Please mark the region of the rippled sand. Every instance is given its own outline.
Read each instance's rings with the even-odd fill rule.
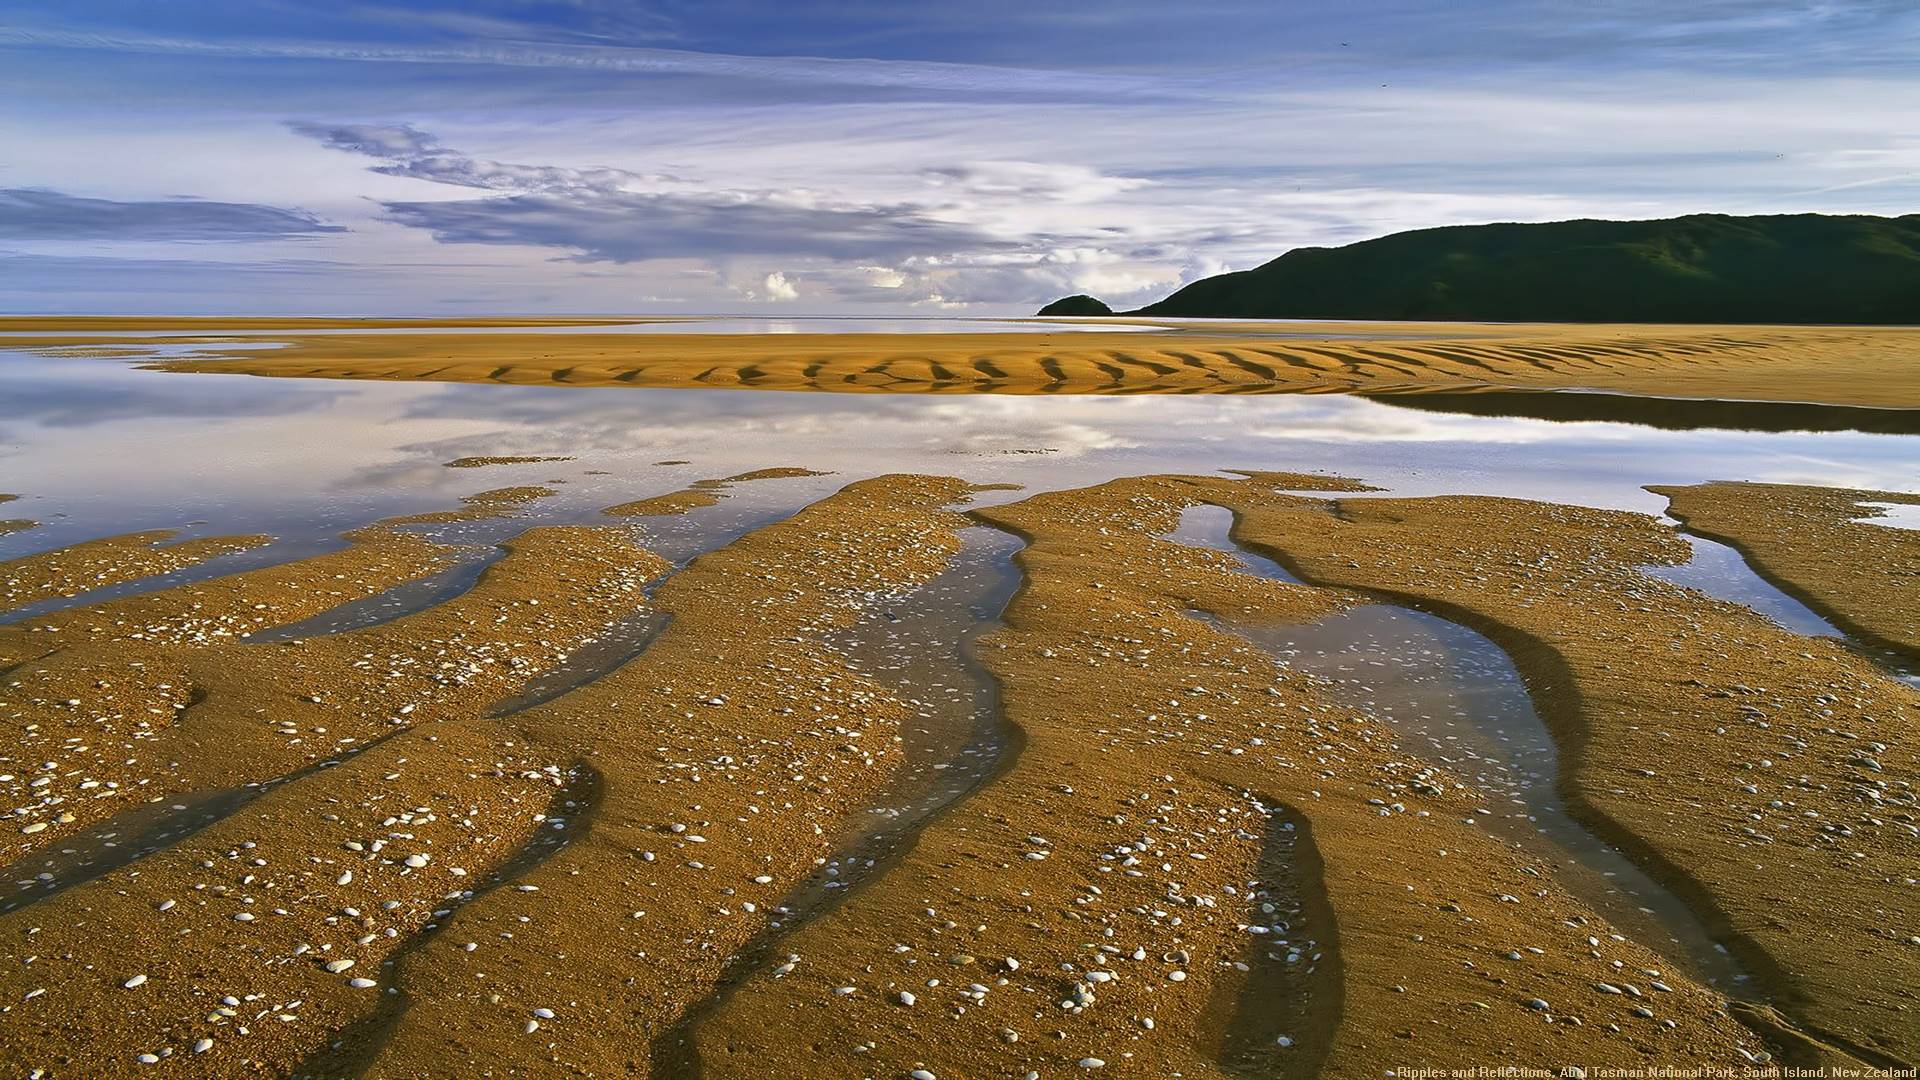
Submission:
[[[168,339],[175,344],[198,343],[199,357],[158,362],[168,370],[238,372],[296,377],[494,382],[542,385],[746,388],[878,393],[1127,394],[1363,392],[1378,394],[1512,389],[1573,389],[1653,396],[1913,408],[1920,402],[1920,370],[1910,360],[1920,345],[1920,329],[1839,327],[1306,323],[1236,323],[1147,330],[1123,332],[918,334],[657,334],[516,332],[504,324],[491,333],[375,332],[275,337],[238,325],[200,337]],[[120,349],[109,332],[82,337],[20,337],[17,347],[102,353]]]

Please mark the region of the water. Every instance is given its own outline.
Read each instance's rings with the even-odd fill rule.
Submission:
[[[1667,399],[1578,391],[1532,391],[1511,390],[1464,393],[1419,393],[1375,396],[1375,400],[1399,408],[1438,413],[1486,416],[1520,416],[1567,422],[1621,422],[1670,430],[1716,429],[1761,432],[1852,431],[1909,435],[1920,434],[1920,409],[1898,409],[1756,401]]]
[[[1304,584],[1299,578],[1271,559],[1236,544],[1230,537],[1235,515],[1227,508],[1206,504],[1197,504],[1183,511],[1174,530],[1165,535],[1165,539],[1185,546],[1209,548],[1227,553],[1258,576],[1293,584]]]
[[[1660,402],[1574,394],[1061,397],[888,395],[325,381],[146,371],[121,358],[45,357],[0,350],[0,489],[23,497],[4,506],[5,517],[38,520],[39,527],[0,536],[0,559],[133,530],[179,528],[181,537],[266,532],[275,542],[169,575],[0,614],[6,620],[307,555],[339,546],[339,534],[383,517],[446,508],[477,490],[536,483],[557,493],[518,508],[509,519],[422,530],[464,550],[460,566],[291,633],[323,632],[390,618],[467,587],[511,533],[539,523],[607,523],[602,507],[677,490],[697,481],[775,465],[804,465],[833,475],[737,484],[715,508],[638,522],[639,541],[675,563],[862,477],[900,470],[1019,485],[1028,492],[1159,471],[1216,474],[1223,468],[1326,472],[1356,476],[1406,496],[1459,493],[1514,496],[1663,513],[1666,502],[1641,486],[1737,479],[1899,490],[1912,485],[1920,435],[1887,432],[1882,410],[1794,409],[1834,430],[1732,430],[1752,404]],[[1826,622],[1752,574],[1734,553],[1697,540],[1695,562],[1661,575],[1754,608],[1799,634],[1833,635]],[[1540,401],[1604,402],[1609,419],[1544,419]],[[568,456],[568,460],[449,470],[444,462],[476,455]],[[1913,509],[1899,505],[1882,526],[1901,527]],[[1023,494],[997,491],[980,501],[1007,501]]]
[[[1843,638],[1844,634],[1823,617],[1755,573],[1743,555],[1728,545],[1683,532],[1682,536],[1693,548],[1693,559],[1681,565],[1655,565],[1643,569],[1648,574],[1754,610],[1788,631],[1805,636]]]
[[[450,507],[461,494],[515,484],[550,484],[559,494],[525,508],[528,522],[595,519],[601,506],[677,489],[693,481],[777,464],[835,471],[821,489],[887,471],[915,471],[1052,489],[1160,470],[1211,473],[1223,468],[1321,471],[1355,475],[1405,495],[1460,493],[1507,495],[1661,512],[1665,502],[1640,486],[1737,479],[1899,489],[1912,486],[1920,436],[1853,432],[1751,432],[1428,412],[1350,395],[1050,397],[785,393],[303,380],[143,371],[120,359],[43,357],[0,351],[0,490],[22,495],[4,514],[41,521],[42,527],[0,536],[0,558],[135,529],[186,527],[184,536],[264,531],[291,545],[320,543],[379,517]],[[441,467],[458,456],[571,454],[576,460],[464,469]]]
[[[1871,516],[1864,515],[1856,520],[1862,523],[1895,529],[1920,530],[1920,503],[1889,503],[1868,501],[1859,504],[1863,510],[1878,511]]]

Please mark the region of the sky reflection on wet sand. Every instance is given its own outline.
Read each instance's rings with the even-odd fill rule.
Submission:
[[[266,531],[291,538],[329,534],[384,515],[441,505],[479,489],[562,479],[561,495],[540,504],[540,517],[585,515],[605,504],[679,488],[691,480],[773,465],[801,465],[835,472],[827,487],[883,472],[914,471],[1037,488],[1065,487],[1146,472],[1272,469],[1345,473],[1409,494],[1482,493],[1659,511],[1665,503],[1640,485],[1738,479],[1899,489],[1911,485],[1920,436],[1668,430],[1616,422],[1571,422],[1408,409],[1346,395],[1067,397],[873,395],[328,381],[148,372],[117,359],[57,358],[0,352],[0,489],[23,495],[8,516],[37,518],[44,527],[0,539],[1,556],[115,532],[202,522],[193,532]],[[457,471],[441,466],[455,457],[484,454],[572,455],[577,460]],[[662,459],[688,459],[686,466],[656,466]]]

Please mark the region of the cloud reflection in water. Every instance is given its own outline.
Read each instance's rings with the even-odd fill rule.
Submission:
[[[28,494],[16,513],[49,521],[49,527],[0,539],[0,555],[87,536],[205,519],[206,530],[337,531],[380,515],[436,506],[480,488],[563,479],[560,498],[542,501],[541,513],[588,517],[597,506],[676,488],[690,480],[774,464],[834,470],[835,482],[885,472],[928,472],[1037,488],[1076,485],[1142,472],[1280,469],[1347,473],[1411,494],[1463,492],[1513,495],[1659,511],[1663,503],[1640,485],[1730,478],[1891,487],[1911,484],[1913,436],[1666,430],[1614,422],[1573,422],[1407,409],[1346,395],[1067,397],[898,395],[322,381],[146,372],[118,360],[52,359],[0,353],[0,391],[7,401],[0,489]],[[474,454],[574,455],[575,461],[472,470],[444,470],[442,461]],[[691,460],[684,468],[653,465],[668,458]]]

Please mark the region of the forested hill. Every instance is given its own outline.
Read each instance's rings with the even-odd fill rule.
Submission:
[[[1811,214],[1738,217],[1703,213],[1660,221],[1579,220],[1540,224],[1485,224],[1409,231],[1335,248],[1297,248],[1253,270],[1224,274],[1194,282],[1138,314],[1201,317],[1539,321],[1920,324],[1920,214],[1894,218]]]

